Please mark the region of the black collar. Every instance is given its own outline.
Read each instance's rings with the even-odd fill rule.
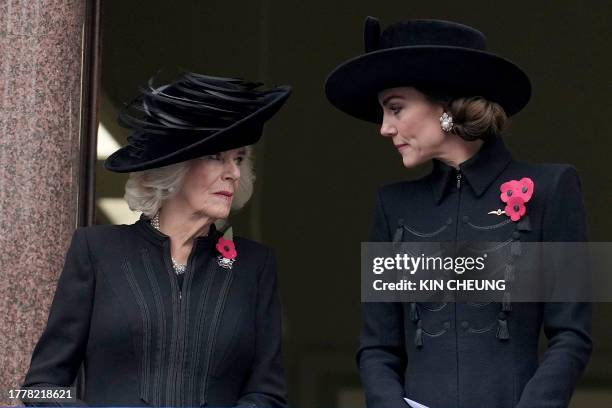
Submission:
[[[154,243],[163,244],[169,240],[169,237],[156,229],[152,226],[149,218],[142,214],[139,219],[135,224],[137,227],[146,238]],[[208,234],[205,236],[200,236],[195,238],[194,245],[201,241],[207,245],[205,246],[213,246],[223,234],[218,230],[213,222],[210,227]]]
[[[433,169],[429,177],[431,182],[433,195],[435,203],[439,204],[450,186],[456,186],[457,180],[457,174],[461,173],[461,179],[469,184],[477,197],[480,197],[506,167],[512,159],[511,155],[500,136],[485,142],[477,153],[469,159],[459,165],[458,170],[436,159],[433,160]]]

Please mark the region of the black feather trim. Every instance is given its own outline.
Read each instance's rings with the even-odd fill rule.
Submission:
[[[119,116],[119,124],[131,130],[135,141],[148,136],[176,136],[197,134],[203,137],[223,129],[257,111],[267,104],[283,90],[273,89],[260,89],[261,83],[249,82],[234,78],[225,78],[185,72],[173,83],[155,87],[155,76],[151,78],[146,86],[140,88],[141,94],[126,106]]]

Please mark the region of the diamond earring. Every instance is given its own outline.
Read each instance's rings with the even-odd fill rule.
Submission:
[[[445,132],[450,132],[453,128],[453,119],[451,115],[450,115],[446,112],[444,112],[440,118],[439,118],[442,130]]]

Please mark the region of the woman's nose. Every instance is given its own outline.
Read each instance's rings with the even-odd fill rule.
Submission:
[[[380,134],[385,137],[392,137],[396,135],[397,133],[397,128],[384,120],[383,121],[383,122],[380,129]]]
[[[233,160],[229,160],[225,165],[225,167],[224,178],[228,180],[238,180],[240,177],[241,172],[240,170],[240,166]]]

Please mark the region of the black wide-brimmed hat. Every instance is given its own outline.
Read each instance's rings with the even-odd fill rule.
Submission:
[[[280,86],[269,89],[261,89],[262,84],[249,82],[240,79],[216,77],[187,72],[170,84],[155,87],[153,77],[146,88],[141,89],[141,94],[124,109],[119,116],[119,123],[131,131],[127,145],[114,152],[105,162],[106,169],[116,172],[133,172],[160,167],[252,144],[258,141],[262,134],[264,123],[274,115],[287,100],[291,92],[290,86]]]
[[[378,101],[378,94],[381,90],[397,87],[412,86],[426,93],[453,98],[479,96],[501,105],[508,116],[518,113],[529,101],[531,93],[530,81],[522,69],[508,60],[486,51],[486,38],[481,32],[471,27],[453,22],[437,20],[408,20],[390,26],[381,33],[379,20],[367,16],[364,29],[365,54],[346,61],[333,70],[326,80],[325,93],[330,102],[339,109],[357,118],[376,123],[382,122],[382,111]]]

